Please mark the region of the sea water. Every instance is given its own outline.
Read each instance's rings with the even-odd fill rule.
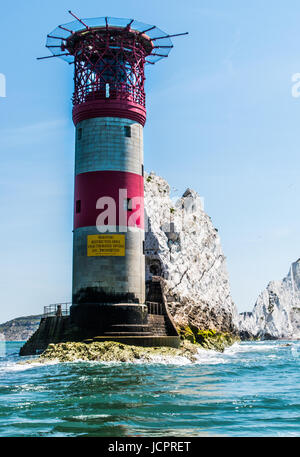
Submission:
[[[158,359],[153,363],[116,363],[82,362],[36,364],[34,356],[32,365],[18,363],[28,359],[17,355],[23,343],[9,342],[3,343],[0,355],[0,437],[11,437],[28,436],[56,437],[65,436],[148,437],[170,436],[183,437],[206,436],[300,436],[300,342],[287,341],[265,342],[245,342],[233,345],[222,353],[200,349],[197,362],[193,364],[183,357],[168,360]]]

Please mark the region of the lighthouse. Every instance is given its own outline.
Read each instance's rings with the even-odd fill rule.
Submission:
[[[107,17],[81,19],[70,11],[73,21],[59,26],[48,35],[46,46],[53,54],[44,58],[59,57],[74,67],[74,85],[72,118],[75,126],[75,158],[72,303],[70,314],[71,321],[79,327],[89,329],[99,336],[149,336],[145,288],[144,219],[144,174],[143,129],[146,121],[145,66],[150,66],[167,57],[173,46],[171,38],[182,34],[170,35],[153,26],[133,20]]]

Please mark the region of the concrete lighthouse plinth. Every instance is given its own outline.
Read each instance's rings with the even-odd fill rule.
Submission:
[[[114,304],[101,302],[103,303],[86,303],[83,305],[73,304],[71,310],[71,322],[80,327],[91,330],[94,330],[96,335],[103,335],[142,334],[148,331],[148,313],[146,305],[123,303]]]

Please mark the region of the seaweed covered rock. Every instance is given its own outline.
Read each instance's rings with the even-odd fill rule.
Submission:
[[[198,345],[193,345],[186,341],[182,343],[179,349],[167,347],[143,347],[133,346],[111,341],[105,342],[94,342],[88,343],[74,342],[51,344],[48,347],[38,359],[41,362],[53,360],[61,362],[71,362],[80,360],[85,361],[114,362],[132,362],[137,361],[146,362],[159,360],[163,360],[167,361],[175,357],[184,357],[194,362],[196,359]]]
[[[221,352],[228,346],[234,342],[229,334],[214,333],[213,331],[206,331],[195,333],[190,329],[188,333],[194,335],[193,341],[187,339],[183,339],[178,349],[167,347],[142,347],[124,344],[110,341],[102,342],[93,341],[89,343],[85,342],[67,342],[55,344],[50,344],[37,360],[42,363],[49,361],[69,362],[80,361],[117,362],[153,362],[158,361],[169,362],[177,358],[185,358],[192,362],[197,361],[198,349],[212,349]]]
[[[194,326],[186,326],[179,329],[179,334],[183,340],[187,340],[192,343],[200,346],[205,349],[211,349],[219,352],[223,352],[226,347],[230,346],[236,342],[241,341],[238,335],[227,332],[218,332],[214,330],[201,330]]]

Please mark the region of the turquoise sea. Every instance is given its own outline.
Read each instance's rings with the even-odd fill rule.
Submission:
[[[174,436],[179,437],[212,436],[246,437],[261,436],[300,436],[300,342],[286,341],[237,343],[223,353],[201,350],[196,364],[188,363],[186,359],[176,358],[169,363],[137,364],[86,362],[60,363],[43,365],[21,365],[18,353],[22,343],[2,343],[0,362],[0,437],[63,437],[68,436],[145,437]]]

